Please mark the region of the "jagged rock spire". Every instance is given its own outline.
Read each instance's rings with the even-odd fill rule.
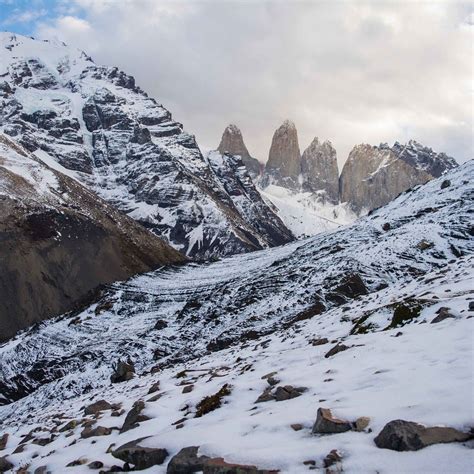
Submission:
[[[289,120],[285,120],[281,126],[274,133],[268,159],[265,170],[268,181],[292,189],[297,189],[299,186],[299,177],[301,170],[301,156],[299,147],[297,130],[295,124]]]
[[[330,141],[320,142],[316,136],[303,153],[302,158],[301,168],[303,179],[303,190],[315,193],[320,193],[323,200],[336,204],[338,203],[339,183],[338,185],[339,175],[336,151]]]
[[[217,149],[221,154],[228,153],[234,156],[239,155],[250,174],[254,178],[260,175],[260,173],[262,166],[259,161],[251,156],[244,142],[242,134],[239,128],[235,124],[231,124],[226,127],[222,136],[221,141]]]

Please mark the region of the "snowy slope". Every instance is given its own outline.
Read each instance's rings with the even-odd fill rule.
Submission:
[[[67,464],[81,458],[86,464],[67,469],[73,472],[89,472],[88,461],[100,461],[107,467],[123,464],[106,451],[113,442],[116,447],[146,435],[145,446],[167,448],[169,455],[163,465],[151,468],[149,472],[166,472],[166,462],[184,446],[201,446],[200,452],[234,462],[276,469],[283,473],[305,473],[309,468],[302,462],[313,459],[321,470],[324,458],[332,448],[340,450],[344,472],[469,472],[474,451],[465,444],[434,445],[416,452],[400,453],[375,447],[374,437],[388,421],[399,418],[431,425],[448,425],[467,432],[472,426],[472,344],[473,256],[474,247],[472,226],[474,162],[469,162],[443,177],[407,193],[349,227],[270,250],[227,258],[213,264],[193,264],[177,270],[162,269],[107,288],[97,304],[23,333],[0,348],[0,389],[5,401],[18,400],[0,408],[0,431],[10,434],[4,453],[15,466],[46,467],[53,472],[63,472]],[[352,420],[364,415],[371,418],[368,431],[312,436],[311,429],[318,407],[331,408],[336,417]],[[282,384],[308,388],[301,396],[284,401],[254,402],[268,385],[262,377],[272,371]],[[137,375],[128,382],[110,384],[111,366],[119,357],[133,360]],[[232,387],[219,409],[195,418],[198,403],[206,396],[215,393],[227,383]],[[145,400],[144,414],[150,418],[128,432],[118,433],[127,412],[136,400]],[[121,404],[125,413],[105,411],[96,418],[83,415],[83,407],[98,399]],[[70,420],[113,428],[109,435],[82,439],[83,426],[57,431]],[[327,351],[340,341],[350,348],[329,358]],[[436,324],[430,324],[444,306],[452,316]],[[40,427],[18,453],[21,436]],[[151,385],[160,381],[160,391],[148,394]],[[401,312],[412,317],[398,322],[394,317]],[[195,389],[183,394],[183,387],[192,383]],[[295,431],[288,425],[300,423],[303,429]]]
[[[318,195],[310,192],[296,192],[283,187],[271,184],[264,189],[258,189],[261,195],[276,208],[277,214],[291,231],[298,237],[306,237],[335,229],[353,222],[358,218],[345,204],[335,204],[319,199]]]
[[[0,33],[0,130],[49,163],[56,161],[61,167],[73,172],[75,177],[102,197],[145,225],[186,255],[201,259],[265,248],[292,240],[291,234],[265,204],[258,206],[265,212],[254,215],[252,221],[240,212],[196,144],[194,137],[183,130],[183,126],[172,118],[171,113],[135,85],[135,79],[114,67],[97,66],[85,53],[58,42],[42,41],[8,33]],[[274,219],[271,233],[259,225],[268,215]],[[238,181],[239,177],[230,175],[226,179]]]

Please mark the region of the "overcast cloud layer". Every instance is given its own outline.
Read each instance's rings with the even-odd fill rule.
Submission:
[[[472,129],[472,57],[473,27],[471,3],[453,2],[362,2],[230,1],[184,2],[153,0],[69,0],[57,3],[56,16],[38,20],[34,34],[42,38],[57,37],[86,51],[100,64],[116,65],[135,76],[139,85],[167,107],[189,132],[194,133],[203,149],[216,148],[225,125],[231,122],[240,126],[250,152],[262,161],[266,161],[273,132],[285,118],[290,118],[297,124],[302,152],[314,136],[333,141],[342,165],[353,145],[364,142],[374,144],[414,138],[438,151],[445,151],[461,162],[473,156]]]

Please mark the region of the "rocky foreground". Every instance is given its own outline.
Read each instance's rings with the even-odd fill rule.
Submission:
[[[371,472],[469,472],[473,462],[472,348],[474,305],[472,266],[473,240],[472,214],[474,165],[471,161],[446,176],[407,193],[352,226],[275,249],[230,258],[207,265],[192,264],[180,269],[156,271],[107,288],[98,301],[83,311],[68,314],[23,333],[0,347],[0,392],[3,396],[0,412],[0,455],[3,468],[33,472],[119,472],[133,469],[167,473],[238,473]]]

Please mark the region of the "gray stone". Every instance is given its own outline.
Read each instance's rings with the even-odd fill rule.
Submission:
[[[339,343],[331,349],[325,354],[325,358],[328,358],[333,356],[340,352],[344,351],[350,348],[350,347],[345,345],[341,343]]]
[[[122,433],[135,428],[138,427],[140,422],[146,421],[151,419],[145,415],[141,413],[145,407],[145,403],[141,400],[140,401],[135,402],[125,418],[123,425],[120,431]]]
[[[101,436],[106,436],[111,434],[112,430],[111,428],[100,426],[99,426],[95,428],[87,427],[81,432],[81,438],[87,438]]]
[[[140,438],[138,439],[127,443],[112,451],[113,456],[127,463],[133,464],[136,470],[148,469],[153,466],[162,464],[168,456],[168,451],[163,448],[152,448],[140,446],[140,443],[148,438]]]
[[[470,439],[474,436],[468,433],[464,433],[453,428],[445,427],[426,427],[418,423],[401,420],[393,420],[385,425],[381,432],[375,437],[374,441],[377,447],[387,449],[398,451],[416,451],[433,444],[441,443],[462,442]]]
[[[86,415],[96,415],[101,412],[106,410],[110,410],[113,406],[105,400],[102,399],[97,401],[86,407],[85,406],[84,413]]]

